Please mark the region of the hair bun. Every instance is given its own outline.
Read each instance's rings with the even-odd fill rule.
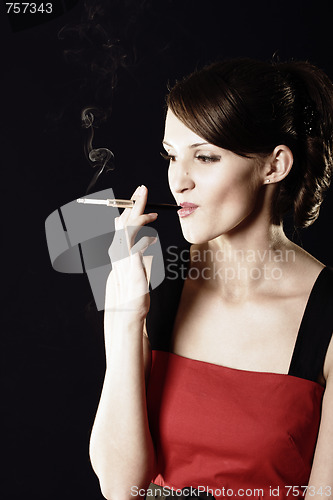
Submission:
[[[167,98],[167,104],[173,112],[186,126],[211,143],[245,157],[269,155],[277,145],[284,144],[291,149],[294,159],[293,167],[287,177],[278,184],[273,203],[273,221],[278,224],[288,212],[293,211],[295,224],[300,227],[307,227],[318,217],[319,209],[331,178],[333,159],[333,85],[325,73],[308,62],[296,61],[280,63],[259,61],[251,59],[233,59],[212,64],[190,75],[175,85]]]

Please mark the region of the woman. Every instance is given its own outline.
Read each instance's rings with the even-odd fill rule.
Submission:
[[[333,327],[333,272],[292,242],[284,234],[282,220],[292,210],[296,226],[306,227],[317,218],[324,191],[329,185],[332,166],[333,108],[332,84],[323,72],[307,63],[299,62],[273,64],[251,60],[231,60],[209,66],[178,83],[169,93],[164,141],[171,192],[182,209],[178,212],[184,237],[191,244],[187,278],[178,280],[178,293],[168,275],[160,289],[165,310],[158,313],[162,331],[167,324],[168,338],[159,340],[160,331],[147,330],[152,339],[153,351],[144,330],[150,303],[145,262],[140,258],[151,240],[141,240],[127,257],[115,263],[107,285],[105,315],[105,338],[107,365],[104,385],[91,439],[91,459],[106,499],[123,500],[142,494],[152,480],[154,496],[175,494],[185,487],[192,487],[207,495],[256,498],[297,496],[333,498],[333,347],[330,341]],[[116,222],[116,229],[138,228],[156,219],[157,213],[144,214],[148,190],[143,185],[134,193],[135,207],[124,211]],[[128,246],[133,247],[134,235],[127,231]],[[176,308],[169,307],[175,296]]]

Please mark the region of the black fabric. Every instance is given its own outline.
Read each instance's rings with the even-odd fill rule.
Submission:
[[[317,381],[323,367],[326,354],[333,330],[333,269],[324,267],[318,276],[310,294],[301,323],[289,369],[287,374],[313,381]],[[151,292],[151,304],[147,319],[147,329],[152,349],[166,351],[170,351],[171,335],[187,271],[188,263],[184,257],[183,249],[179,249],[177,262],[172,261],[170,267],[170,261],[165,258],[166,272],[166,277],[161,285]],[[176,276],[176,266],[180,266],[181,270]],[[184,249],[188,252],[189,248]]]
[[[333,331],[333,270],[325,266],[320,273],[313,287],[307,303],[298,334],[288,374],[313,381],[317,381],[323,366],[327,350]]]
[[[172,252],[164,251],[165,278],[163,282],[155,289],[150,292],[150,308],[146,320],[148,334],[152,350],[170,351],[171,336],[176,315],[189,263],[189,246],[177,249],[172,248]]]

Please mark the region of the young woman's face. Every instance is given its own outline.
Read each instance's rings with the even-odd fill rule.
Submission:
[[[178,205],[183,205],[182,209],[178,212],[183,233],[186,240],[197,244],[209,241],[236,228],[248,218],[254,211],[257,204],[259,191],[263,183],[260,166],[257,160],[240,157],[228,150],[223,149],[209,143],[188,128],[169,110],[167,114],[164,140],[163,144],[170,162],[169,167],[169,182],[172,193]]]

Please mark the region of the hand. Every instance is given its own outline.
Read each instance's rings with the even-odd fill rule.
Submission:
[[[143,253],[148,247],[156,241],[156,238],[146,237],[141,238],[134,246],[135,238],[141,228],[146,224],[157,219],[157,213],[144,214],[144,210],[147,202],[147,188],[144,186],[139,186],[131,198],[135,200],[135,204],[133,208],[129,208],[124,210],[120,217],[115,219],[115,233],[114,238],[109,250],[109,253],[112,264],[112,270],[107,281],[106,294],[105,312],[110,312],[113,316],[120,312],[125,313],[128,320],[137,319],[141,320],[145,318],[149,309],[149,263],[150,257],[143,257]]]

